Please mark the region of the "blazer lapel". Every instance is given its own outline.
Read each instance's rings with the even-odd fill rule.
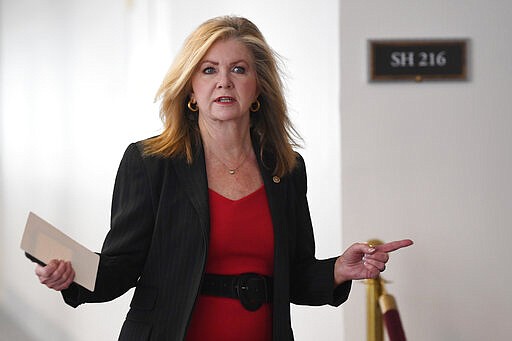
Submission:
[[[287,233],[286,215],[287,185],[287,177],[281,178],[274,175],[273,172],[275,161],[273,156],[266,153],[263,156],[263,160],[261,160],[259,147],[258,143],[253,142],[254,149],[257,157],[266,192],[274,230],[276,267],[280,267],[281,264],[278,264],[277,260],[284,260],[288,251],[288,244],[286,239]]]
[[[256,133],[252,132],[251,136],[253,147],[265,188],[269,205],[271,215],[274,228],[275,237],[278,237],[280,233],[279,228],[284,226],[283,222],[285,209],[286,195],[286,179],[283,179],[273,174],[276,162],[275,158],[271,153],[264,151],[261,154],[261,146]]]
[[[268,201],[273,223],[275,228],[283,226],[283,214],[285,206],[286,198],[286,193],[285,189],[286,185],[286,180],[273,175],[270,169],[266,168],[259,160],[259,165],[267,195]]]
[[[202,226],[208,235],[209,229],[209,217],[208,194],[208,187],[203,147],[199,146],[193,160],[192,164],[188,164],[184,159],[180,159],[175,163],[175,167],[179,181],[183,184],[183,187],[192,204],[196,210]]]

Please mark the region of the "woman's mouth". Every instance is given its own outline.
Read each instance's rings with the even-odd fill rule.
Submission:
[[[227,96],[222,96],[217,98],[216,98],[215,102],[218,103],[231,103],[235,102],[235,99],[231,97]]]

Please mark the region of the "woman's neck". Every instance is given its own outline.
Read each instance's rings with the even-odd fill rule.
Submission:
[[[210,123],[200,119],[198,123],[202,139],[205,152],[211,152],[218,157],[220,157],[225,161],[231,161],[235,162],[246,156],[252,149],[250,134],[250,129],[248,124],[240,124],[236,122],[218,122]]]

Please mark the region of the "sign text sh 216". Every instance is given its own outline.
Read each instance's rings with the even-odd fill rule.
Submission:
[[[466,50],[467,40],[372,40],[369,42],[370,72],[370,80],[374,81],[385,80],[413,80],[420,81],[425,79],[450,80],[467,80],[467,61]]]

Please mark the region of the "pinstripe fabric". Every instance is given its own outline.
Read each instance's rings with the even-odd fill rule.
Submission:
[[[95,292],[90,292],[75,284],[62,292],[65,302],[74,307],[87,302],[102,302],[111,300],[123,294],[131,287],[137,287],[119,337],[123,341],[162,340],[183,340],[200,286],[207,255],[209,228],[208,191],[203,150],[198,148],[193,163],[189,166],[184,160],[141,156],[142,144],[138,142],[128,147],[121,162],[116,179],[112,203],[111,228],[107,235],[102,249]],[[273,339],[281,341],[293,340],[290,319],[290,302],[311,305],[331,304],[337,306],[348,298],[351,282],[346,283],[333,290],[333,270],[335,258],[317,261],[314,257],[315,247],[306,196],[306,175],[304,163],[299,155],[297,169],[277,183],[272,180],[272,172],[263,164],[272,166],[272,158],[265,154],[265,162],[259,162],[273,222],[275,243],[274,260]],[[255,153],[260,154],[255,143]]]

